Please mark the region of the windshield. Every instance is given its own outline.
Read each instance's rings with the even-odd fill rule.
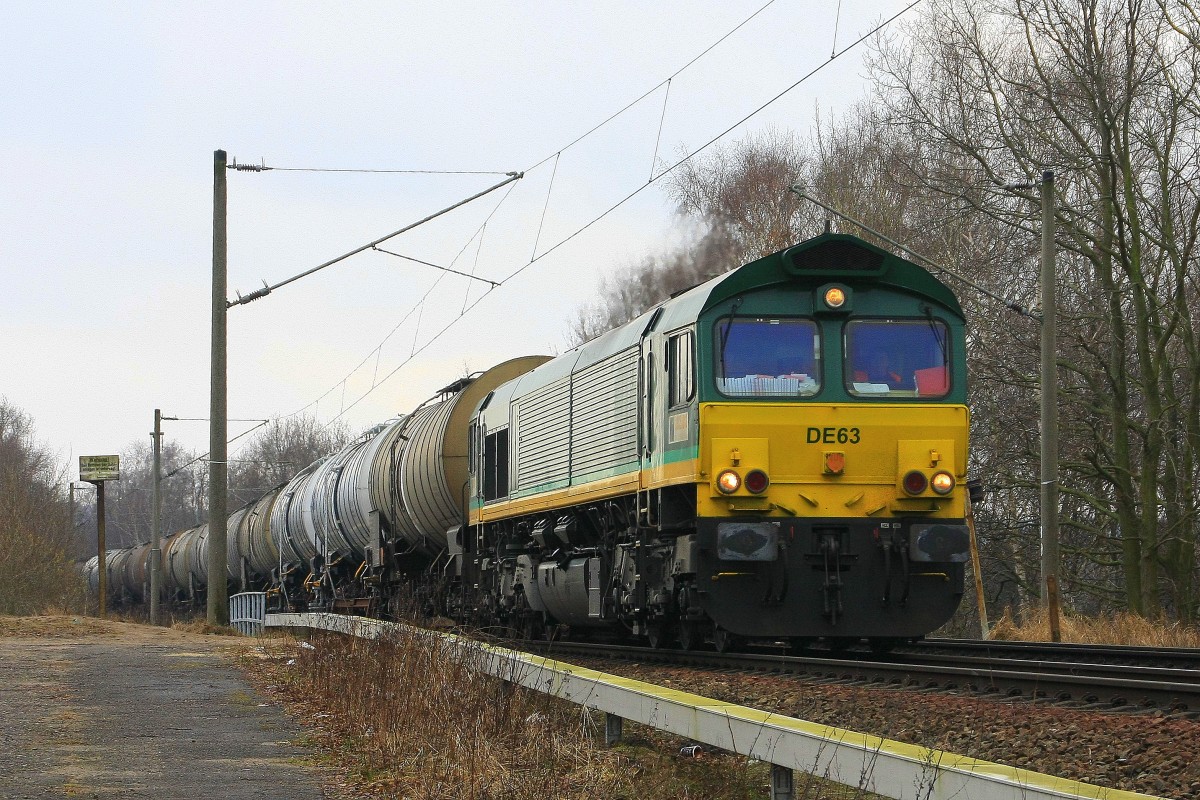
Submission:
[[[778,318],[727,318],[719,321],[715,331],[716,374],[718,390],[729,397],[789,397],[814,395],[820,389],[820,341],[815,323],[811,320]]]
[[[862,320],[849,322],[846,327],[846,382],[848,391],[854,396],[878,396],[883,395],[933,397],[944,397],[949,391],[949,360],[947,326],[942,322],[930,319],[889,320]]]

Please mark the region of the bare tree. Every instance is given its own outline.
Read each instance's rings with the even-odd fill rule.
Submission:
[[[123,448],[121,455],[121,478],[106,485],[106,538],[109,547],[124,547],[148,542],[151,538],[153,505],[153,454],[151,441],[138,440]],[[206,464],[176,442],[167,439],[162,446],[161,458],[163,477],[162,483],[161,532],[167,535],[198,524],[206,513]]]
[[[285,482],[309,464],[340,449],[353,437],[343,423],[325,424],[311,416],[301,415],[290,417],[273,419],[242,448],[231,454],[229,508],[234,509],[258,498],[274,487]]]
[[[639,262],[602,279],[597,302],[580,307],[577,318],[569,325],[568,337],[572,345],[581,343],[632,319],[645,310],[679,292],[729,270],[741,263],[736,256],[736,247],[723,226],[716,225],[705,228],[699,236],[677,249],[662,254],[648,256]]]
[[[0,397],[0,613],[9,614],[37,613],[54,607],[63,608],[77,606],[82,598],[83,577],[72,562],[67,503],[64,494],[67,468],[35,439],[32,419]]]
[[[1164,598],[1183,619],[1195,618],[1195,538],[1197,523],[1197,466],[1200,447],[1200,367],[1195,325],[1200,211],[1197,157],[1200,153],[1200,52],[1195,45],[1195,16],[1164,14],[1167,5],[1179,13],[1189,5],[1123,0],[933,0],[903,38],[880,44],[873,62],[879,117],[915,144],[907,181],[965,219],[988,218],[1011,229],[1011,236],[1036,237],[1037,192],[1006,186],[1036,180],[1043,168],[1056,171],[1062,305],[1061,346],[1065,555],[1077,593],[1120,601],[1132,610],[1156,615]],[[982,276],[996,268],[997,262],[965,259]],[[1010,251],[1033,274],[1033,258]]]

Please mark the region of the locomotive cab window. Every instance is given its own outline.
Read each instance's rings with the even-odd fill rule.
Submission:
[[[935,398],[947,396],[949,389],[949,342],[947,326],[943,322],[932,319],[876,319],[851,321],[845,328],[845,347],[846,361],[844,375],[848,393],[860,397],[916,397]]]
[[[821,348],[817,325],[811,320],[791,318],[760,318],[740,317],[722,319],[715,327],[714,352],[716,356],[715,372],[717,387],[722,394],[732,397],[802,397],[815,395],[820,389],[820,370]]]
[[[687,331],[671,337],[668,341],[668,395],[669,407],[674,408],[689,403],[695,397],[695,374],[693,352],[693,335],[691,331]]]

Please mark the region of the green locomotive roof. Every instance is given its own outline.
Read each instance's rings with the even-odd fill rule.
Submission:
[[[878,286],[891,286],[921,295],[941,305],[961,318],[963,313],[957,298],[948,287],[922,267],[852,235],[828,233],[758,259],[730,272],[709,291],[704,308],[710,308],[745,291],[775,284],[799,282],[816,286],[835,280],[852,286],[863,281]]]

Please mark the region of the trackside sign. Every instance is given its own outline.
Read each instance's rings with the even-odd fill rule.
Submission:
[[[112,480],[119,480],[119,455],[102,455],[98,456],[79,456],[79,480],[89,482],[96,482]]]

